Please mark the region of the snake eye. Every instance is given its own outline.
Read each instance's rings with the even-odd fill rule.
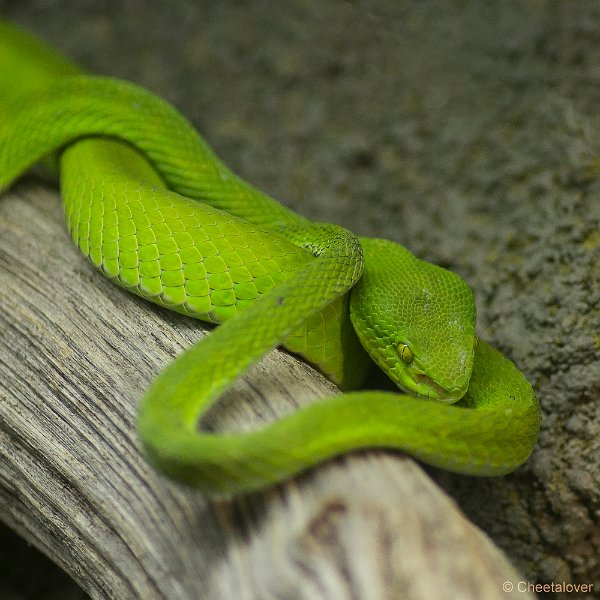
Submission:
[[[399,344],[397,349],[400,357],[404,363],[408,364],[412,363],[414,357],[411,348],[406,344]]]

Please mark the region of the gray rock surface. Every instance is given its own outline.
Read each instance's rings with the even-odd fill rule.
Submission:
[[[434,474],[462,506],[463,510],[501,546],[529,581],[591,583],[600,591],[600,180],[600,118],[600,5],[594,1],[484,2],[479,0],[444,2],[325,2],[314,0],[295,2],[79,2],[37,0],[29,2],[0,1],[0,14],[24,24],[94,72],[120,76],[142,83],[172,101],[192,120],[227,164],[259,187],[308,216],[345,225],[357,233],[396,239],[422,257],[459,272],[473,288],[478,300],[480,334],[510,356],[532,381],[545,412],[540,442],[530,461],[513,476],[489,480]]]

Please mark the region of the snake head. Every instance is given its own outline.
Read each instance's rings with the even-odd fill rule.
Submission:
[[[459,276],[438,266],[419,260],[403,247],[393,242],[368,238],[360,240],[364,251],[364,269],[362,278],[351,291],[351,319],[360,341],[372,358],[402,390],[420,396],[448,403],[456,402],[466,393],[473,366],[476,341],[475,330],[475,306],[472,291]]]

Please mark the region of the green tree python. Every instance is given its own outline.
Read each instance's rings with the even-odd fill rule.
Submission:
[[[358,237],[338,226],[308,221],[246,183],[224,166],[185,118],[164,101],[130,82],[89,76],[36,39],[5,22],[0,22],[0,189],[4,190],[36,162],[55,157],[68,229],[79,249],[106,277],[135,294],[173,310],[220,326],[169,364],[155,379],[139,406],[138,431],[149,461],[164,473],[208,493],[242,493],[270,486],[332,457],[356,449],[377,447],[397,449],[439,468],[472,475],[503,475],[520,466],[532,452],[540,427],[540,406],[528,381],[513,363],[475,335],[475,307],[472,291],[458,275],[418,259],[402,246],[387,240]],[[203,431],[198,422],[229,385],[267,352],[280,345],[306,359],[344,390],[249,433]],[[357,391],[372,361],[398,386],[398,391]]]

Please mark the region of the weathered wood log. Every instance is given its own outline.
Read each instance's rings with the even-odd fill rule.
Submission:
[[[516,583],[520,577],[481,531],[467,521],[452,502],[411,459],[387,452],[362,452],[341,458],[264,493],[218,502],[168,481],[150,468],[141,455],[135,429],[136,402],[155,374],[178,352],[198,339],[206,328],[198,322],[164,311],[122,291],[93,270],[68,240],[57,194],[29,181],[0,200],[0,518],[54,560],[94,598],[332,598],[508,598],[502,582]],[[218,427],[251,427],[336,390],[318,373],[284,352],[274,351],[234,388],[213,413]]]

